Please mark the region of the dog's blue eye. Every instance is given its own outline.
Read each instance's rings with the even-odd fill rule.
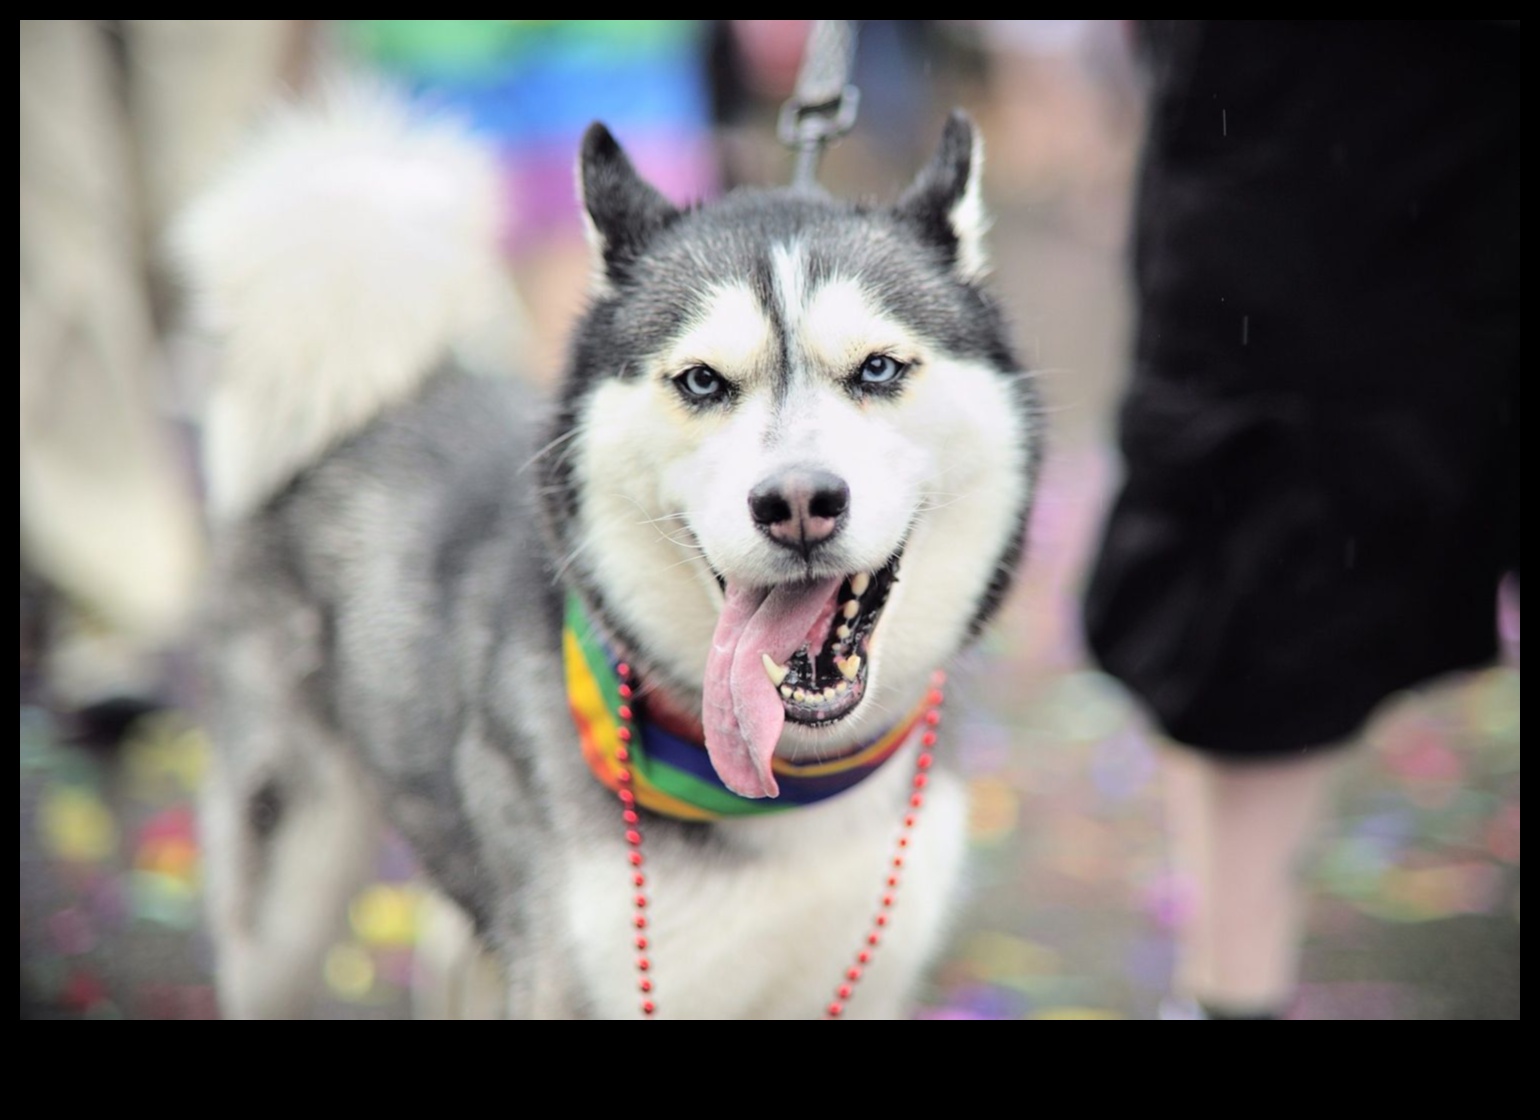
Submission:
[[[689,368],[674,379],[682,390],[687,398],[698,401],[706,401],[720,398],[726,394],[727,384],[720,374],[709,367],[700,365]]]
[[[888,384],[896,380],[905,368],[904,364],[885,354],[874,354],[867,358],[860,368],[860,380],[863,384],[874,385]]]

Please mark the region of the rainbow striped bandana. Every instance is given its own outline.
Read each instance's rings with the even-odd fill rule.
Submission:
[[[682,820],[701,821],[768,814],[813,804],[848,790],[866,778],[901,748],[924,711],[923,701],[906,718],[872,742],[850,750],[838,758],[799,763],[777,758],[772,763],[781,794],[773,799],[744,798],[730,790],[718,779],[698,732],[689,739],[646,718],[641,705],[633,699],[635,736],[629,746],[632,790],[642,808]],[[616,663],[602,637],[595,632],[577,595],[567,595],[563,649],[568,698],[584,758],[597,778],[610,790],[619,791],[621,767],[617,759],[620,697]]]

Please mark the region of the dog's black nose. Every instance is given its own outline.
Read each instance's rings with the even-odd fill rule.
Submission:
[[[748,502],[755,524],[776,543],[808,555],[813,547],[833,537],[838,531],[849,505],[849,487],[844,480],[828,471],[793,468],[781,471],[763,480],[750,491]]]

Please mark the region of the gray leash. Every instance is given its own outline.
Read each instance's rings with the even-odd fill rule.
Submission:
[[[796,152],[796,162],[792,182],[794,189],[817,189],[817,167],[824,148],[850,130],[855,121],[859,100],[859,90],[848,82],[854,58],[856,31],[851,20],[817,20],[813,24],[793,95],[781,108],[777,130],[780,141]]]

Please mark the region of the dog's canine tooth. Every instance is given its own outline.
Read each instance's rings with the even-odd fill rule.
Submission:
[[[847,681],[853,681],[862,666],[862,659],[858,653],[844,659],[836,658],[834,662],[840,673]]]
[[[871,580],[869,575],[864,572],[860,572],[851,577],[850,582],[852,592],[858,598],[863,595],[870,585]]]
[[[852,599],[846,601],[842,609],[842,613],[844,618],[851,620],[855,618],[859,612],[860,608],[857,600]]]
[[[774,660],[768,653],[762,653],[762,661],[766,672],[772,683],[778,687],[783,683],[788,673],[788,669]]]

